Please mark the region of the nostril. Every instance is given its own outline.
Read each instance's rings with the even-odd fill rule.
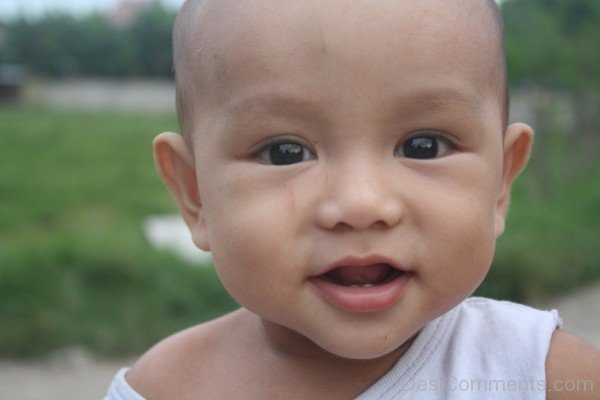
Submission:
[[[325,208],[318,210],[317,220],[319,225],[326,229],[332,230],[336,232],[342,232],[365,229],[370,227],[374,221],[373,219],[368,217],[365,213],[358,210],[352,210],[342,207],[338,207],[332,206],[327,209]],[[377,220],[381,220],[381,218],[377,218]]]
[[[350,230],[352,230],[352,227],[346,223],[344,222],[339,222],[334,226],[333,230],[336,232],[342,232]]]
[[[379,228],[387,228],[389,226],[388,223],[382,220],[378,220],[380,221],[376,221],[373,225]]]

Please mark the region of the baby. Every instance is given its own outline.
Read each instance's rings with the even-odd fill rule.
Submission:
[[[469,297],[483,280],[492,262],[496,238],[503,232],[512,183],[527,162],[533,134],[529,126],[519,123],[508,126],[508,98],[502,20],[493,0],[211,0],[187,0],[176,21],[174,44],[178,112],[183,135],[163,133],[154,140],[155,161],[160,175],[170,189],[198,247],[212,252],[215,268],[227,291],[241,306],[240,310],[176,334],[155,346],[129,370],[123,369],[116,377],[105,399],[442,399],[596,399],[600,398],[600,351],[560,329],[556,311],[539,311],[519,304]],[[568,381],[585,383],[570,391]]]

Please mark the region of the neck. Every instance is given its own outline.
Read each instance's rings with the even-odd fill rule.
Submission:
[[[355,374],[370,380],[369,385],[390,370],[401,356],[406,353],[418,333],[391,352],[377,358],[369,359],[350,359],[338,356],[325,350],[308,338],[290,329],[255,316],[259,324],[260,333],[268,351],[274,359],[296,363],[315,371],[330,373],[334,372],[348,377]]]

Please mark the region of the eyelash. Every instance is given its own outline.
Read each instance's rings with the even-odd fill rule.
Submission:
[[[403,141],[394,151],[395,156],[400,150],[402,158],[420,159],[429,160],[438,158],[450,151],[456,148],[455,144],[443,134],[433,131],[424,131],[413,135]],[[270,165],[291,165],[300,162],[316,159],[316,155],[306,146],[295,139],[285,138],[278,138],[262,146],[256,153],[256,157]],[[298,155],[298,150],[302,151],[302,160],[291,162],[289,164],[281,163],[274,163],[270,158],[269,152],[273,147],[278,145],[287,145],[288,155]],[[409,157],[407,154],[407,147],[412,141],[416,141],[420,148],[412,149],[414,151]],[[436,151],[434,156],[426,152]],[[309,158],[306,159],[307,154]]]

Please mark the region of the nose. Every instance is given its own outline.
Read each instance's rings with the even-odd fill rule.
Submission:
[[[378,168],[372,165],[366,167],[365,163],[348,168],[340,168],[336,172],[328,174],[325,186],[324,194],[316,208],[316,216],[317,224],[323,228],[332,230],[339,229],[354,229],[359,230],[371,228],[386,228],[393,227],[401,221],[403,212],[403,205],[389,172],[384,172],[387,168]]]

